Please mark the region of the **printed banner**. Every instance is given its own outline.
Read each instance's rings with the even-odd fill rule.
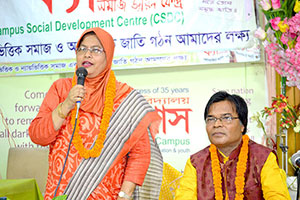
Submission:
[[[251,64],[240,65],[235,63],[226,65],[226,68],[219,65],[212,65],[208,68],[191,67],[181,67],[161,69],[152,69],[130,70],[131,72],[120,70],[116,71],[116,77],[118,81],[125,82],[137,89],[158,112],[162,119],[159,133],[156,138],[162,153],[164,160],[179,171],[183,171],[186,161],[190,155],[200,150],[210,144],[206,132],[204,118],[204,109],[207,102],[211,95],[220,90],[224,90],[232,94],[237,94],[242,96],[246,100],[249,110],[248,135],[260,144],[263,133],[262,130],[256,127],[256,123],[251,123],[250,118],[253,114],[263,109],[266,104],[265,87],[265,73],[263,64]],[[37,114],[42,101],[46,94],[51,84],[56,80],[62,76],[58,74],[43,76],[2,77],[1,82],[0,93],[5,94],[5,98],[1,98],[0,108],[4,116],[4,120],[7,124],[10,132],[10,137],[8,137],[8,132],[3,123],[0,123],[0,171],[2,175],[5,174],[7,159],[7,153],[10,146],[14,146],[14,141],[17,146],[30,147],[41,147],[31,142],[29,137],[28,128],[32,120]]]
[[[256,28],[256,23],[253,0],[244,0],[240,1],[228,0],[103,0],[82,1],[78,0],[25,0],[21,2],[16,0],[1,1],[0,26],[0,76],[25,75],[43,73],[72,72],[75,65],[75,48],[77,40],[85,29],[93,27],[100,27],[111,33],[115,41],[115,55],[112,68],[119,69],[170,66],[180,66],[213,63],[246,62],[260,60],[260,51],[253,33]],[[13,12],[15,17],[10,17]]]

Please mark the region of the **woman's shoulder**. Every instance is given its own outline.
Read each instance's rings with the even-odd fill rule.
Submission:
[[[61,84],[68,83],[72,84],[72,78],[60,78],[56,80],[52,83],[55,84]]]
[[[72,87],[72,78],[61,78],[53,82],[52,86],[59,89],[60,88],[65,88]]]

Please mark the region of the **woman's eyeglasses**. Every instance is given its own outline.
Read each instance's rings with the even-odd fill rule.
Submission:
[[[83,46],[80,47],[76,49],[77,53],[78,54],[82,55],[87,53],[89,50],[90,52],[93,56],[97,56],[103,53],[104,51],[104,49],[96,47],[89,48],[85,47],[81,47]]]

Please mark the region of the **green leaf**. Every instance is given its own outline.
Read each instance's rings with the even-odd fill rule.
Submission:
[[[63,195],[55,197],[51,200],[66,200],[67,199],[67,195]]]

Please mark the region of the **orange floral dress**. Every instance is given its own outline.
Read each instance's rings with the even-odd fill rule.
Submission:
[[[45,193],[44,198],[48,200],[52,199],[60,177],[67,152],[73,128],[71,125],[70,120],[71,116],[69,115],[59,131],[54,131],[51,113],[59,103],[67,94],[66,86],[70,86],[71,78],[56,80],[49,90],[40,108],[39,114],[37,116],[32,122],[29,128],[29,133],[33,142],[44,146],[49,145],[50,149],[48,158],[49,164],[49,168]],[[125,156],[112,166],[99,185],[90,195],[88,199],[117,199],[118,193],[124,180],[131,181],[141,186],[149,164],[150,152],[150,147],[148,133],[144,132],[137,144],[128,144],[133,146],[130,152],[132,158],[140,158],[128,160],[128,156]],[[102,119],[98,115],[91,113],[80,111],[80,117],[79,119],[81,127],[79,132],[82,138],[85,148],[90,148],[95,138],[99,132],[99,126]],[[57,192],[57,196],[62,194],[72,176],[80,164],[82,159],[73,145],[72,144],[61,181]],[[122,101],[132,89],[130,89],[119,98],[114,105],[114,112]],[[134,162],[138,162],[138,164],[134,164]],[[58,101],[55,103],[55,98]]]

